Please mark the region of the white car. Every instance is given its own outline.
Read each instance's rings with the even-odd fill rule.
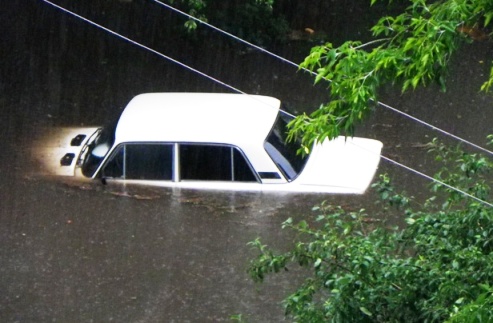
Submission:
[[[65,130],[64,136],[70,138],[52,147],[57,160],[56,173],[62,175],[79,176],[101,180],[180,188],[258,191],[342,193],[362,194],[369,185],[379,164],[382,142],[370,139],[341,137],[315,144],[308,156],[303,157],[297,153],[299,146],[296,142],[286,142],[287,124],[294,117],[281,110],[281,101],[272,97],[238,94],[188,93],[151,93],[136,96],[127,105],[116,124],[103,128],[80,128]]]

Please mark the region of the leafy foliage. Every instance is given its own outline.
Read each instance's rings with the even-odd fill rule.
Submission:
[[[359,41],[347,41],[337,48],[330,43],[314,47],[300,66],[317,73],[315,83],[325,80],[330,81],[331,102],[323,105],[310,115],[301,115],[291,123],[290,138],[301,137],[305,147],[311,147],[314,142],[342,135],[352,135],[355,126],[365,118],[378,100],[378,89],[383,84],[401,84],[402,92],[437,81],[445,90],[445,73],[451,57],[461,44],[475,40],[486,40],[489,36],[484,29],[490,25],[493,14],[493,2],[486,0],[442,0],[436,1],[410,0],[410,5],[405,12],[395,17],[389,16],[381,18],[372,29],[375,39],[365,44]],[[493,83],[493,68],[490,78],[483,86],[482,90],[488,90]],[[372,5],[378,0],[371,0]]]
[[[207,21],[207,18],[203,12],[207,5],[206,0],[167,0],[167,2],[172,5],[176,5],[183,9],[188,11],[188,14],[203,21]],[[191,32],[197,28],[197,24],[195,20],[189,18],[184,25],[187,31]]]
[[[271,44],[275,42],[284,40],[289,30],[288,23],[283,16],[276,14],[274,10],[274,0],[250,0],[246,1],[240,1],[235,5],[226,5],[223,9],[213,15],[213,24],[241,38],[254,43],[260,46]]]
[[[254,42],[258,45],[264,45],[275,41],[282,40],[287,33],[288,29],[288,25],[285,19],[281,16],[274,14],[274,0],[255,0],[215,2],[211,0],[167,0],[170,4],[175,5],[186,11],[192,16],[204,21],[208,21],[212,24],[216,26],[246,40]],[[189,32],[193,32],[198,28],[197,23],[194,19],[190,19],[185,22],[185,29]]]
[[[311,269],[311,273],[300,287],[284,301],[287,315],[299,322],[445,322],[489,322],[493,320],[493,251],[493,208],[489,205],[467,197],[441,184],[434,184],[431,188],[432,196],[422,205],[395,192],[388,176],[383,175],[380,182],[374,185],[382,200],[392,205],[392,209],[406,218],[407,224],[404,228],[390,227],[368,215],[365,210],[349,211],[323,203],[313,209],[316,213],[314,221],[302,221],[296,224],[289,218],[282,226],[297,233],[297,239],[292,250],[277,255],[258,239],[249,244],[260,252],[258,257],[251,262],[249,273],[253,279],[260,282],[269,274],[281,272],[294,263]],[[490,196],[490,188],[487,184],[486,177],[493,167],[492,163],[480,155],[465,153],[459,147],[450,149],[435,140],[429,146],[439,162],[443,162],[443,168],[437,176],[446,184],[451,184],[480,199],[487,200]]]

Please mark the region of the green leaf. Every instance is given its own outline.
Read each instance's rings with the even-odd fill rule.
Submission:
[[[457,260],[455,260],[452,262],[452,266],[454,269],[458,269],[459,268],[459,264]]]
[[[486,12],[484,18],[485,16],[485,20],[484,25],[485,27],[489,25],[493,17],[493,12]]]
[[[366,315],[372,317],[373,314],[367,309],[365,307],[361,307],[359,308],[361,312],[362,312]]]

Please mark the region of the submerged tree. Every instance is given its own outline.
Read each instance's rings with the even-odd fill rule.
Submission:
[[[445,73],[451,57],[460,46],[468,42],[486,40],[490,35],[486,29],[490,24],[493,17],[493,2],[489,0],[440,0],[436,1],[418,0],[409,0],[410,6],[400,15],[382,17],[372,29],[374,38],[371,42],[348,41],[336,48],[330,43],[315,47],[300,66],[316,73],[315,83],[325,79],[330,82],[331,101],[323,105],[310,115],[300,115],[291,125],[290,138],[301,138],[306,152],[315,141],[321,141],[326,138],[333,138],[341,134],[352,135],[355,126],[365,118],[378,101],[378,89],[385,84],[399,84],[404,91],[434,82],[439,83],[445,90]],[[493,84],[493,68],[489,80],[485,80],[482,90],[488,90]],[[379,0],[371,0],[372,5]]]

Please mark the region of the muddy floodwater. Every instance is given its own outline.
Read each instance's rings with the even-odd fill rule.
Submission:
[[[231,92],[223,86],[51,7],[42,1],[6,2],[0,14],[0,94],[0,322],[230,322],[229,316],[241,313],[249,322],[277,322],[285,320],[281,301],[301,280],[303,271],[295,267],[280,275],[269,277],[263,285],[255,285],[245,272],[249,261],[255,254],[246,243],[258,237],[276,250],[287,250],[295,237],[289,232],[280,230],[281,223],[289,217],[300,219],[310,216],[312,206],[325,200],[352,209],[374,209],[375,194],[369,192],[361,196],[345,196],[177,190],[114,185],[43,175],[33,148],[44,130],[59,127],[99,126],[117,116],[132,97],[140,93],[161,91]],[[105,7],[72,5],[72,9],[151,47],[248,93],[268,95],[281,99],[292,112],[314,111],[327,98],[326,85],[313,86],[311,77],[270,56],[224,39],[220,35],[209,33],[204,41],[184,40],[169,24],[184,23],[147,1],[110,1]],[[381,101],[482,146],[491,130],[493,98],[478,91],[488,74],[493,42],[487,41],[465,46],[452,61],[447,93],[440,93],[436,87],[401,95],[398,89],[386,88]],[[367,122],[358,128],[358,134],[384,142],[384,155],[427,174],[438,168],[426,154],[425,143],[437,136],[450,142],[454,141],[385,108],[378,108]],[[360,1],[346,2],[354,5],[339,6],[337,10],[350,10],[347,17],[344,12],[333,13],[324,32],[329,36],[358,38],[366,23],[348,24],[348,19],[356,14],[365,18]],[[418,197],[423,196],[427,181],[418,175],[382,160],[378,173],[390,172],[400,187]],[[272,49],[294,62],[300,62],[314,43],[291,40]],[[311,26],[308,13],[303,18],[292,16],[298,25],[293,27]],[[403,222],[399,213],[388,217],[393,224]],[[324,29],[318,16],[315,27]],[[70,1],[57,1],[69,7]]]
[[[226,192],[204,192],[115,185],[103,186],[100,182],[79,181],[35,175],[22,167],[14,167],[23,154],[12,152],[12,159],[2,160],[2,173],[7,175],[0,188],[2,206],[0,287],[2,291],[1,316],[4,321],[13,322],[205,322],[228,321],[230,315],[241,313],[252,321],[276,322],[282,320],[283,312],[280,303],[284,296],[291,291],[300,277],[296,266],[282,275],[268,279],[265,284],[255,286],[246,273],[248,261],[255,254],[246,244],[260,236],[264,242],[281,250],[291,245],[292,234],[280,230],[281,223],[289,216],[299,219],[310,213],[309,208],[327,197],[312,195],[274,194]],[[345,203],[354,203],[354,198],[347,198]]]

